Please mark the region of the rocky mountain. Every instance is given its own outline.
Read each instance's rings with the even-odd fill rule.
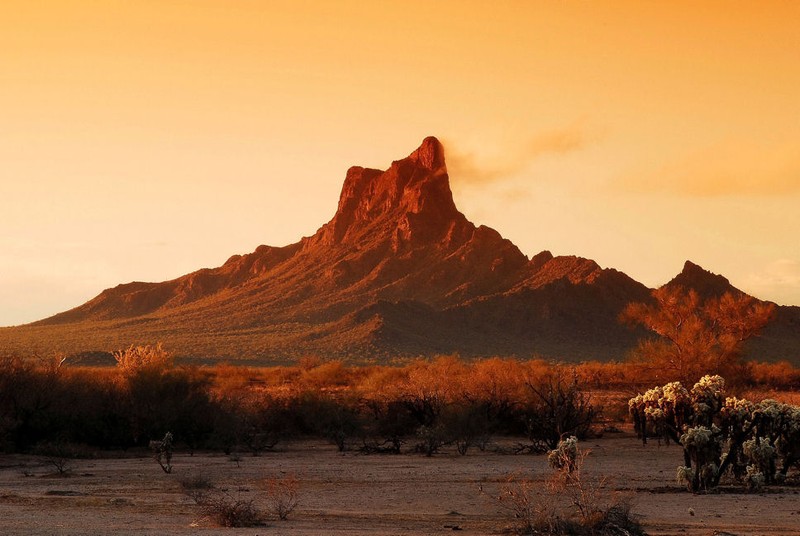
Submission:
[[[622,358],[642,334],[618,323],[618,315],[628,302],[649,300],[649,289],[619,271],[601,268],[594,261],[574,256],[555,257],[546,250],[528,259],[517,247],[491,228],[473,225],[453,204],[443,147],[436,138],[426,138],[419,148],[384,171],[359,167],[348,169],[335,216],[312,236],[285,247],[260,246],[250,254],[233,256],[219,268],[204,269],[170,281],[155,283],[132,282],[109,289],[83,305],[29,325],[0,330],[0,351],[38,353],[104,350],[160,341],[178,355],[196,358],[255,360],[259,362],[283,362],[307,355],[384,362],[393,358],[456,352],[465,356],[491,355],[542,356],[573,360]],[[688,262],[676,283],[712,291],[724,288],[728,281]]]
[[[747,342],[746,347],[747,357],[758,360],[769,361],[786,359],[800,366],[800,307],[794,306],[777,306],[773,320],[763,330],[758,337]],[[686,261],[683,270],[665,286],[674,286],[678,285],[688,289],[694,289],[702,297],[718,297],[727,292],[745,294],[741,290],[732,285],[724,276],[708,271],[690,261]]]

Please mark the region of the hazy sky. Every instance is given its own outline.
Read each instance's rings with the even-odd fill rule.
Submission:
[[[223,263],[231,254],[251,252],[260,244],[285,245],[313,233],[334,214],[346,169],[353,164],[383,168],[414,150],[426,135],[437,135],[445,144],[456,204],[474,223],[492,226],[530,256],[544,249],[588,257],[654,287],[668,281],[688,258],[753,294],[786,305],[800,302],[800,2],[612,2],[456,1],[56,0],[4,0],[0,6],[0,326],[29,322],[81,304],[109,286],[134,280],[159,281]]]

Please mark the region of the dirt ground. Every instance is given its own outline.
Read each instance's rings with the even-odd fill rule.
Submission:
[[[244,455],[238,464],[223,454],[175,454],[173,474],[164,474],[154,460],[145,457],[74,460],[69,476],[58,476],[38,457],[13,455],[0,457],[0,534],[9,535],[146,535],[223,534],[316,536],[321,535],[430,535],[452,533],[482,535],[509,534],[516,520],[491,497],[510,473],[542,481],[550,475],[546,457],[471,451],[462,458],[453,449],[430,458],[419,455],[362,455],[352,452],[341,454],[332,446],[318,440],[284,444],[280,450],[255,457]],[[586,474],[609,475],[612,488],[633,497],[633,507],[650,535],[711,535],[725,532],[741,536],[800,535],[800,487],[782,487],[758,495],[729,492],[694,496],[674,482],[675,469],[682,459],[680,448],[650,444],[644,448],[631,434],[611,434],[581,445],[592,450],[586,461]],[[256,505],[266,508],[266,479],[294,473],[300,482],[300,504],[285,522],[269,517],[262,527],[243,529],[218,528],[202,516],[197,506],[183,491],[180,480],[201,473],[233,497],[255,501]]]

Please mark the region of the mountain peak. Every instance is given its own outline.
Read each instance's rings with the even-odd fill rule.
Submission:
[[[689,260],[684,263],[682,271],[674,278],[664,286],[681,286],[687,289],[692,289],[698,292],[703,297],[720,296],[727,292],[741,292],[730,284],[729,280],[723,276],[711,272],[696,264]]]
[[[348,171],[342,190],[336,215],[324,229],[322,235],[323,242],[329,244],[347,242],[374,223],[381,222],[384,229],[394,227],[401,236],[421,229],[426,236],[445,233],[451,222],[465,218],[458,211],[453,200],[445,163],[444,148],[437,138],[431,136],[424,139],[421,145],[406,158],[396,161],[385,171],[360,167],[351,167]],[[387,219],[394,222],[394,226],[385,224]]]
[[[444,149],[440,141],[436,137],[430,136],[425,138],[419,148],[412,152],[408,159],[415,162],[420,166],[432,171],[434,171],[445,166]]]

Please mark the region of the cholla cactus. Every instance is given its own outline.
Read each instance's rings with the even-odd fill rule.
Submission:
[[[754,491],[758,491],[762,489],[766,480],[765,475],[754,465],[748,465],[743,479],[749,490]]]
[[[756,404],[747,400],[724,396],[724,379],[719,376],[703,376],[688,393],[678,381],[654,388],[629,400],[629,410],[637,432],[645,443],[649,434],[680,443],[684,451],[684,463],[677,471],[678,480],[686,483],[689,489],[696,492],[718,485],[721,475],[730,469],[735,477],[753,489],[783,480],[791,467],[800,465],[800,408],[768,399]],[[779,460],[781,464],[780,472],[775,470]]]
[[[673,408],[683,406],[690,404],[690,393],[684,388],[680,382],[672,382],[665,385],[662,390],[664,402],[671,404]]]
[[[701,378],[693,387],[691,391],[691,397],[694,409],[694,423],[710,426],[715,416],[720,410],[724,404],[724,388],[725,382],[723,378],[717,375],[713,376],[706,375]]]
[[[736,422],[743,423],[748,423],[752,418],[752,414],[756,406],[751,402],[745,399],[741,399],[734,397],[727,397],[723,406],[720,411],[723,417],[735,420]]]
[[[778,455],[782,462],[782,466],[779,473],[782,479],[785,477],[790,467],[796,465],[800,465],[800,407],[785,405],[782,412],[782,427],[774,443]]]
[[[692,480],[688,485],[690,490],[697,491],[713,487],[716,483],[722,456],[722,437],[721,430],[715,426],[709,429],[703,426],[690,428],[681,436],[680,441],[693,469]]]
[[[551,467],[558,470],[564,470],[571,472],[575,469],[578,456],[578,440],[574,435],[560,441],[556,449],[550,451],[548,455],[548,461]]]
[[[745,456],[751,463],[747,468],[746,475],[750,476],[753,472],[752,467],[762,475],[762,481],[769,483],[774,482],[775,470],[776,450],[767,438],[754,438],[743,442],[743,452]]]
[[[661,387],[656,387],[629,400],[629,412],[632,416],[637,434],[645,444],[648,436],[655,435],[659,440],[664,439],[667,444],[671,441],[677,442],[681,430],[686,422],[687,417],[691,408],[691,400],[687,391],[679,382],[673,382]]]
[[[691,491],[693,489],[691,488],[694,478],[694,472],[691,467],[683,466],[678,466],[677,469],[676,478],[677,482],[682,484],[686,484],[688,489]]]
[[[747,462],[746,457],[742,451],[742,444],[752,435],[755,404],[747,400],[728,396],[719,414],[719,425],[728,441],[729,450],[723,460],[722,469],[726,470],[729,466],[736,478],[743,479],[745,474]]]
[[[680,439],[680,443],[685,447],[704,448],[712,441],[712,431],[706,427],[700,426],[693,428],[689,428],[686,433],[683,434]]]

